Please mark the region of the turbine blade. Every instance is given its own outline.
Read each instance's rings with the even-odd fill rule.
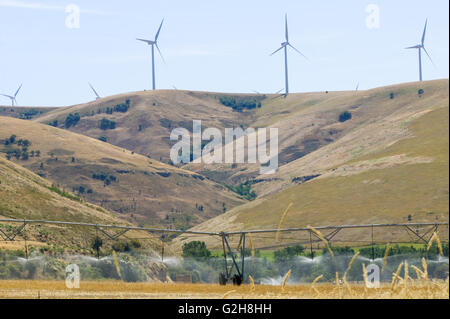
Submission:
[[[426,20],[423,33],[421,43],[423,47],[424,43],[426,33],[427,23],[427,18]]]
[[[433,61],[425,48],[426,47],[422,47],[424,51],[430,60],[433,65],[434,67],[435,65]]]
[[[164,63],[165,63],[165,60],[159,48],[157,43],[155,43],[157,49],[159,53],[159,54],[161,57]]]
[[[302,53],[289,43],[288,45],[300,54],[306,59],[309,60],[306,56]]]
[[[287,43],[289,41],[288,36],[288,26],[287,17],[287,13],[285,16],[285,35]]]
[[[23,84],[21,84],[17,90],[14,95],[14,97],[16,97],[20,90]]]
[[[279,94],[280,92],[284,90],[284,88],[281,89],[276,92],[275,93],[275,94]]]
[[[284,46],[281,46],[281,47],[269,55],[274,55],[274,54],[282,49],[283,49]]]
[[[144,42],[148,44],[150,44],[155,43],[153,41],[144,39],[136,38],[136,40]]]
[[[407,47],[404,49],[416,49],[420,47],[417,45],[415,46]]]
[[[97,92],[94,88],[90,83],[88,83],[91,88],[98,99],[99,98],[100,98],[99,94]]]
[[[160,31],[164,21],[164,20],[163,18],[156,34],[155,38],[155,42],[156,42],[159,36]]]
[[[7,97],[11,99],[14,98],[12,96],[3,94],[0,94],[1,95],[5,97]]]

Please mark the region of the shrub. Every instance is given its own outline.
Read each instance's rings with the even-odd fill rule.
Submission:
[[[81,200],[80,198],[65,191],[60,189],[54,184],[52,184],[52,186],[47,188],[51,191],[69,199],[74,200],[80,202],[81,202]]]
[[[211,255],[211,253],[207,248],[205,243],[200,241],[191,241],[193,242],[186,243],[183,245],[182,250],[183,250],[182,255],[184,257],[201,258],[201,259],[205,258],[209,258]]]
[[[112,245],[112,249],[117,252],[129,252],[131,249],[129,243],[125,241],[117,241]]]
[[[99,126],[101,130],[115,129],[116,125],[116,123],[105,118],[103,118],[100,122]]]
[[[24,112],[19,115],[21,119],[30,119],[35,115],[39,114],[40,113],[39,111],[35,109],[30,109],[32,110],[28,110]]]
[[[92,178],[103,181],[105,186],[110,184],[111,182],[115,182],[117,181],[117,177],[115,175],[109,174],[102,172],[98,173],[94,173],[92,176]]]
[[[125,103],[121,103],[116,105],[113,107],[108,107],[106,108],[106,112],[107,114],[111,114],[115,112],[120,112],[124,113],[127,112],[130,106],[130,101],[128,98]]]
[[[283,262],[292,257],[300,255],[304,252],[305,248],[303,246],[297,245],[298,246],[289,247],[283,248],[285,249],[278,250],[274,252],[274,257],[275,261],[279,262]]]
[[[240,195],[246,199],[248,200],[252,200],[256,198],[257,195],[256,192],[251,190],[252,182],[245,182],[247,183],[242,183],[237,186],[232,186],[226,185],[228,189]]]
[[[340,122],[344,122],[351,119],[352,117],[351,113],[347,111],[342,112],[339,116],[339,120]]]
[[[72,126],[74,126],[79,122],[80,118],[79,112],[74,114],[70,113],[66,118],[65,123],[65,127],[68,128]]]
[[[224,96],[220,96],[219,99],[220,103],[226,106],[231,107],[232,107],[232,109],[240,112],[244,109],[249,109],[260,108],[261,104],[260,100],[256,98],[242,97]]]

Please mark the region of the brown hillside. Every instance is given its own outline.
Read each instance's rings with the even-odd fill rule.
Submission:
[[[206,179],[201,175],[171,166],[107,143],[68,131],[37,123],[4,117],[0,117],[0,134],[2,158],[7,157],[5,153],[24,148],[16,144],[5,145],[4,141],[14,134],[20,139],[28,139],[31,143],[27,150],[29,155],[26,160],[20,155],[18,159],[12,155],[10,160],[28,168],[63,188],[74,192],[87,201],[101,206],[136,224],[155,225],[164,225],[168,227],[184,227],[193,225],[219,214],[228,209],[245,202],[221,186]],[[40,156],[31,156],[33,152],[40,151]]]

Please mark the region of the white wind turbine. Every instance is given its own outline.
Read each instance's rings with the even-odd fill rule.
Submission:
[[[13,106],[17,105],[17,101],[16,98],[22,86],[22,84],[21,84],[13,96],[4,94],[0,94],[1,95],[7,97],[11,100],[12,106]]]
[[[434,63],[431,58],[426,49],[425,48],[424,44],[427,26],[427,18],[426,20],[421,41],[421,43],[414,46],[408,47],[405,49],[418,49],[419,65],[419,81],[422,81],[423,77],[422,76],[422,63],[421,50],[423,49],[426,54],[434,66]]]
[[[290,44],[288,34],[288,30],[287,13],[285,16],[285,42],[281,43],[281,47],[272,53],[271,55],[275,55],[274,54],[282,49],[284,49],[285,64],[285,96],[287,96],[289,92],[288,77],[288,72],[287,51],[287,47],[289,46],[301,55],[307,59],[307,57],[293,46],[293,45]]]
[[[163,24],[164,19],[163,19],[159,27],[154,40],[150,40],[137,38],[138,41],[141,41],[146,43],[149,45],[151,45],[152,59],[152,88],[154,91],[156,86],[155,81],[155,70],[154,51],[154,50],[155,45],[157,49],[163,61],[164,61],[164,59],[160,50],[158,46],[157,42],[161,28]]]

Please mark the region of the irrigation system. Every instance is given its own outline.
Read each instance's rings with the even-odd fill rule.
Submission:
[[[45,224],[65,226],[77,226],[94,228],[102,233],[111,240],[117,240],[128,231],[132,230],[163,234],[167,233],[214,236],[221,239],[224,259],[224,271],[219,276],[219,284],[224,285],[230,280],[234,284],[239,285],[244,281],[245,262],[246,236],[250,234],[275,233],[282,233],[305,232],[309,233],[309,240],[301,242],[298,241],[294,244],[309,243],[312,251],[312,243],[324,241],[330,243],[337,234],[346,229],[367,229],[371,235],[371,245],[374,246],[374,229],[391,227],[402,228],[411,236],[414,236],[416,240],[423,242],[427,244],[433,235],[433,233],[438,231],[439,227],[447,227],[447,234],[449,222],[407,223],[373,224],[351,225],[342,225],[310,227],[289,228],[273,229],[257,229],[236,231],[210,232],[154,228],[130,226],[97,224],[76,222],[17,219],[0,219],[0,224],[20,224],[8,232],[0,227],[0,236],[6,241],[15,241],[16,237],[22,233],[27,225],[32,224]],[[235,252],[230,245],[230,236],[240,235],[239,243]],[[314,230],[324,232],[322,239]],[[231,259],[231,265],[228,267],[228,255]],[[268,249],[283,246],[262,247]],[[420,227],[424,228],[420,233],[419,229]],[[233,276],[233,267],[236,273]],[[237,251],[240,255],[240,262]]]

